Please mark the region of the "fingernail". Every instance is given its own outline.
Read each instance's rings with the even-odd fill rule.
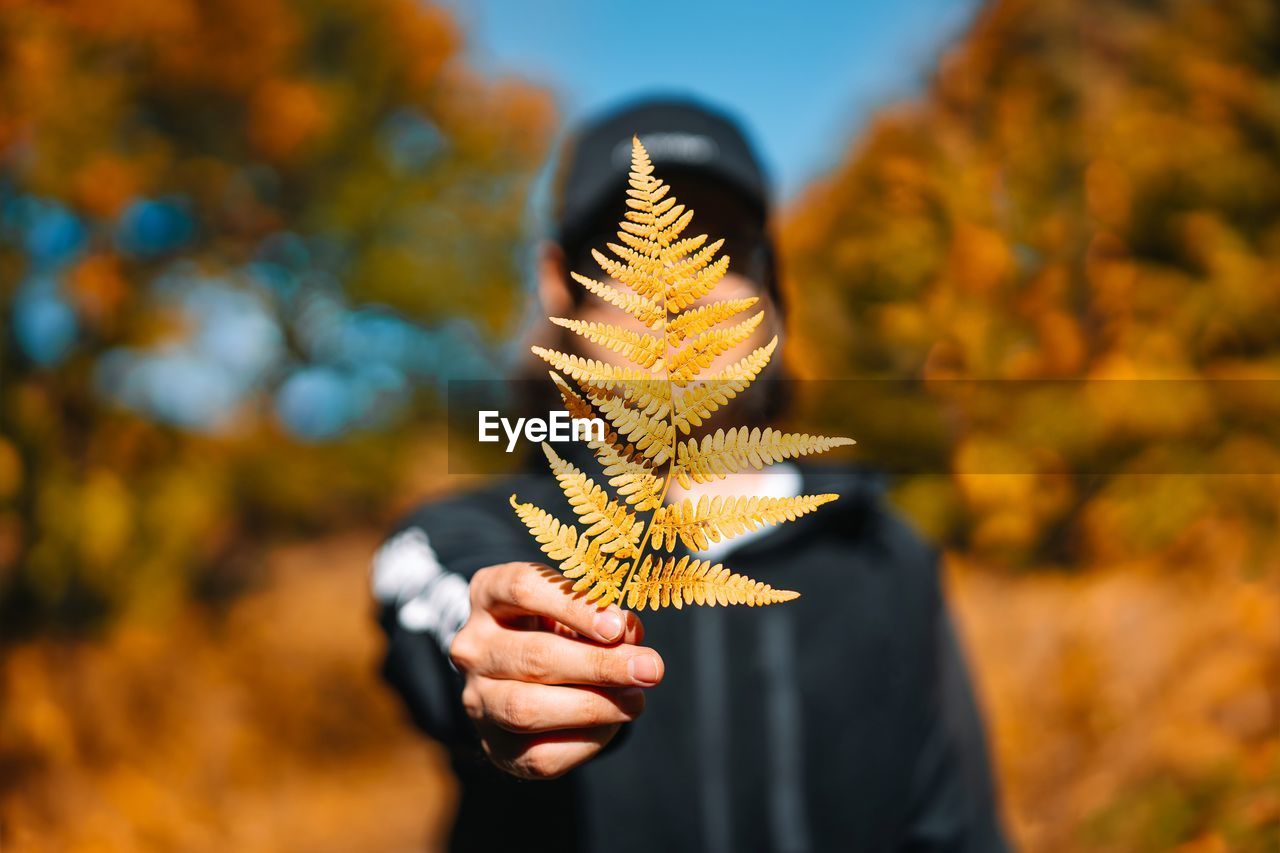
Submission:
[[[659,668],[657,660],[653,655],[644,654],[632,657],[628,662],[629,673],[633,680],[647,684],[656,684],[659,678]]]
[[[598,635],[605,640],[615,640],[622,634],[624,627],[624,619],[621,613],[615,610],[607,610],[599,613],[594,617],[593,625]]]

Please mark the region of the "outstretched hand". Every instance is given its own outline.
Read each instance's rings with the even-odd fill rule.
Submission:
[[[614,738],[622,723],[636,719],[646,704],[643,689],[661,682],[665,665],[655,650],[639,646],[644,632],[638,616],[613,606],[602,610],[571,592],[562,575],[545,566],[532,563],[509,563],[481,569],[470,581],[471,615],[450,646],[451,660],[464,677],[463,705],[476,724],[485,753],[497,767],[526,779],[553,779],[594,757]]]

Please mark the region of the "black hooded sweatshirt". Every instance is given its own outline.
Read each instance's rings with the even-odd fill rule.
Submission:
[[[856,470],[799,466],[803,494],[838,492],[840,500],[743,544],[722,559],[729,567],[773,586],[800,591],[800,599],[766,608],[700,607],[642,613],[647,644],[664,656],[664,683],[648,690],[646,709],[601,755],[556,781],[519,781],[488,764],[460,700],[462,681],[447,659],[447,647],[467,616],[467,579],[483,566],[519,560],[545,561],[507,503],[513,491],[565,519],[573,516],[551,476],[526,475],[426,504],[406,519],[375,557],[373,584],[388,642],[384,673],[421,729],[450,748],[462,796],[450,848],[467,851],[954,851],[1005,851],[980,718],[941,589],[937,556],[885,504],[877,476]]]

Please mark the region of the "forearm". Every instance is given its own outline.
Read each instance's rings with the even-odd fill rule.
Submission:
[[[468,578],[445,569],[424,530],[413,525],[392,537],[375,555],[372,568],[372,588],[379,607],[379,622],[387,637],[387,650],[382,669],[384,677],[399,692],[416,724],[430,736],[447,744],[467,744],[475,742],[475,734],[461,707],[462,681],[448,661],[449,646],[469,615]]]

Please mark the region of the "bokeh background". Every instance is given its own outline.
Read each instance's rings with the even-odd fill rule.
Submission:
[[[511,343],[531,319],[527,260],[546,211],[546,158],[567,122],[617,99],[657,88],[705,96],[747,119],[780,186],[794,366],[802,376],[906,384],[906,404],[858,407],[863,461],[929,459],[894,478],[893,499],[948,551],[948,581],[988,717],[1010,833],[1024,850],[1277,850],[1280,836],[1280,10],[1272,0],[1024,0],[753,4],[423,3],[412,0],[10,0],[0,3],[0,848],[6,850],[417,850],[444,837],[455,793],[439,752],[414,734],[374,674],[380,651],[365,576],[380,531],[416,500],[449,487],[440,398],[447,379],[500,377],[518,355]],[[1150,379],[1183,384],[1173,397],[1126,408],[1085,392],[1109,381],[1130,401]],[[850,421],[848,406],[814,406],[800,417],[838,431]],[[915,399],[947,413],[948,430],[913,429]],[[970,381],[1032,389],[1002,402]]]

